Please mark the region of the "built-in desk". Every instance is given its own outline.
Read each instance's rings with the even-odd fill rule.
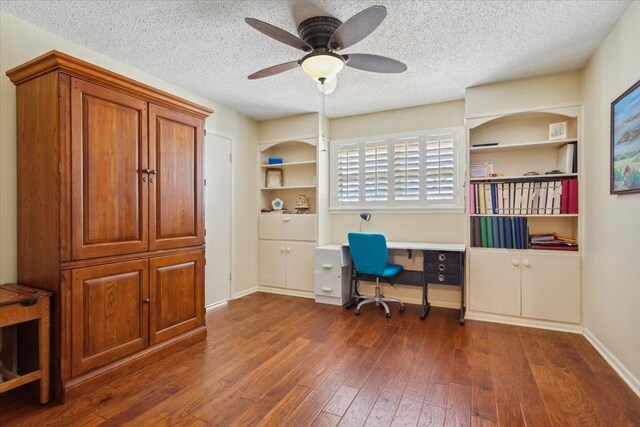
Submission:
[[[464,324],[465,306],[464,264],[466,245],[462,244],[415,242],[401,242],[387,241],[388,250],[406,250],[409,258],[413,256],[413,251],[421,251],[423,255],[423,271],[405,270],[393,278],[381,280],[386,283],[413,286],[421,286],[423,290],[421,319],[425,319],[430,307],[428,299],[428,284],[460,286],[461,290],[461,303],[459,319],[459,324]],[[355,271],[352,263],[351,268],[350,297],[345,307],[350,308],[354,306],[357,294]],[[375,282],[375,277],[361,276],[365,280]],[[348,247],[348,242],[342,246]]]

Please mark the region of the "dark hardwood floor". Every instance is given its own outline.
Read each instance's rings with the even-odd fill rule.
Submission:
[[[0,426],[87,425],[238,425],[302,426],[419,425],[589,426],[640,425],[640,401],[581,335],[471,321],[459,327],[455,310],[432,308],[425,322],[418,319],[418,306],[407,306],[406,314],[399,315],[395,306],[391,320],[375,307],[367,306],[360,317],[339,307],[315,304],[312,300],[256,293],[207,312],[208,339],[63,405],[39,406],[36,387],[27,387],[0,395]]]

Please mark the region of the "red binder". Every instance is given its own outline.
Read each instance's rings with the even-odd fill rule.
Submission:
[[[573,214],[578,213],[578,183],[577,179],[569,179],[569,191],[568,212],[566,213]]]

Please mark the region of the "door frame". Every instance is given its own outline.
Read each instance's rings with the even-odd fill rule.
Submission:
[[[234,226],[234,219],[235,209],[233,197],[235,184],[234,171],[234,163],[235,159],[234,152],[234,138],[229,134],[207,126],[205,121],[205,132],[203,149],[206,149],[207,139],[208,134],[228,139],[231,145],[230,150],[231,155],[229,172],[230,174],[229,186],[230,202],[230,218],[229,222],[230,230],[230,245],[229,249],[230,257],[230,271],[231,277],[229,281],[229,296],[228,300],[214,303],[204,307],[208,309],[232,299],[234,299],[234,292],[236,275],[234,269],[235,262],[234,249],[234,242],[236,238]],[[205,276],[205,289],[206,287],[206,274]],[[205,214],[205,222],[206,220],[206,212]],[[206,248],[205,250],[205,258],[206,256]]]

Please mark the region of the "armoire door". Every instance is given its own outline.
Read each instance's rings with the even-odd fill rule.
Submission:
[[[71,184],[72,198],[71,217],[72,255],[74,259],[80,259],[139,252],[147,250],[148,191],[147,186],[147,177],[143,170],[147,167],[147,103],[137,98],[79,79],[71,78]]]
[[[76,269],[72,271],[71,297],[72,311],[71,337],[72,349],[72,375],[78,375],[138,351],[148,346],[149,327],[148,320],[148,259]]]
[[[149,111],[149,162],[151,171],[149,175],[149,249],[163,249],[199,245],[204,243],[204,233],[202,209],[203,199],[202,165],[203,151],[203,120],[189,114],[150,104]]]
[[[204,251],[181,254],[171,255],[150,259],[150,266],[151,274],[150,279],[150,320],[151,342],[153,344],[166,340],[204,324]]]

